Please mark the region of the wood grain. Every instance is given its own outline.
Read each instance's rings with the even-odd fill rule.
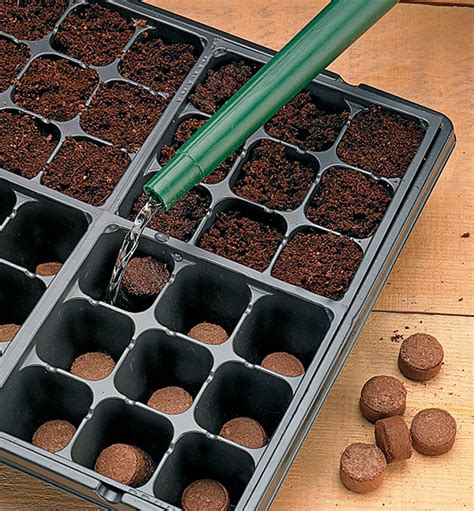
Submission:
[[[392,311],[373,313],[320,416],[289,473],[273,506],[273,511],[346,510],[443,510],[474,509],[472,497],[473,452],[472,437],[472,340],[469,336],[474,329],[473,318],[455,315],[474,315],[473,252],[474,227],[473,100],[473,40],[474,10],[470,8],[401,4],[335,62],[331,68],[352,83],[367,83],[444,112],[455,123],[458,145],[411,236],[376,306],[377,310]],[[360,387],[367,378],[377,373],[396,374],[395,359],[399,345],[388,340],[395,329],[404,330],[405,324],[411,328],[405,332],[426,331],[438,336],[446,349],[446,364],[439,377],[425,385],[406,384],[409,391],[408,420],[420,407],[444,406],[454,414],[459,426],[459,436],[453,451],[439,458],[426,458],[417,454],[403,465],[390,467],[384,485],[374,494],[357,496],[346,491],[339,483],[337,473],[339,454],[349,442],[372,438],[372,427],[357,414],[357,397]],[[267,0],[251,0],[243,2],[235,0],[198,0],[178,3],[174,0],[154,0],[154,4],[278,50],[327,2],[319,0],[287,0],[284,4]],[[37,511],[48,509],[90,510],[94,508],[28,477],[5,467],[0,467],[0,509]],[[464,232],[471,232],[471,238],[460,238]],[[407,314],[419,311],[430,314]]]

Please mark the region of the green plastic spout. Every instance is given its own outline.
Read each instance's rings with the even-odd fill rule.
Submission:
[[[307,84],[396,4],[398,0],[333,0],[250,80],[201,128],[179,149],[173,159],[145,185],[144,190],[149,197],[162,204],[164,209],[169,209],[190,189],[210,174],[257,129],[303,89]]]

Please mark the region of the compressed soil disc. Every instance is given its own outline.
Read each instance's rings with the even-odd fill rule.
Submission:
[[[218,345],[224,343],[229,337],[225,329],[218,325],[211,323],[203,322],[198,324],[191,328],[187,334],[190,337],[194,339],[202,342],[206,344],[214,345]]]
[[[432,378],[439,373],[443,362],[444,354],[443,348],[436,338],[428,334],[421,333],[417,333],[404,340],[400,348],[398,360],[398,365],[400,370],[404,376],[412,380],[419,381],[426,381]]]
[[[192,396],[183,388],[175,386],[169,386],[164,388],[159,389],[152,394],[147,403],[148,406],[161,412],[173,415],[182,413],[191,407],[193,400]]]
[[[248,448],[254,449],[263,447],[267,442],[268,438],[264,429],[258,421],[247,417],[237,417],[226,422],[222,427],[219,433],[220,436]]]
[[[383,453],[377,446],[363,443],[353,443],[346,448],[341,457],[340,464],[340,478],[346,488],[357,493],[367,493],[376,489],[380,486],[383,480],[386,466],[386,461]]]
[[[181,502],[183,511],[226,511],[229,509],[230,501],[228,493],[225,487],[220,483],[214,480],[208,479],[201,479],[194,482],[187,486],[183,492]]]
[[[33,445],[50,452],[55,453],[65,448],[70,442],[76,431],[76,427],[69,422],[64,420],[51,420],[42,424],[35,432],[32,439]]]
[[[48,262],[46,263],[42,263],[37,265],[35,271],[37,275],[46,277],[55,275],[59,272],[62,267],[62,263],[56,262]]]
[[[0,325],[0,342],[8,342],[12,341],[20,329],[21,325],[10,323],[11,324],[6,324]]]
[[[443,454],[451,449],[455,440],[457,428],[455,419],[446,411],[438,408],[431,408],[420,411],[413,419],[410,430],[413,446],[419,453],[429,456],[435,456]]]
[[[70,370],[71,373],[87,380],[95,381],[100,380],[108,376],[112,372],[115,367],[115,363],[111,356],[102,352],[88,352],[77,357],[72,364]]]
[[[365,418],[372,422],[388,417],[399,415],[403,415],[406,407],[406,390],[402,382],[393,377],[381,375],[373,377],[366,382],[362,389],[359,403],[361,412]]]
[[[412,454],[412,448],[409,430],[403,418],[399,416],[394,416],[379,420],[375,424],[375,438],[377,446],[382,450],[388,463],[405,460],[410,458]]]
[[[285,352],[277,352],[267,355],[262,361],[261,366],[266,369],[288,377],[295,377],[303,375],[305,371],[303,366],[299,359],[293,355]]]
[[[110,446],[103,450],[98,457],[95,464],[95,469],[98,473],[122,483],[134,487],[142,486],[151,476],[154,470],[154,464],[149,455],[142,450],[132,445],[118,443]]]

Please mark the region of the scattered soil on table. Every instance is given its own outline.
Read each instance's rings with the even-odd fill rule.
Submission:
[[[426,130],[418,121],[404,117],[396,113],[382,108],[377,105],[373,105],[355,115],[337,148],[337,153],[343,161],[359,168],[371,171],[381,176],[391,178],[402,178],[420,146]]]
[[[155,95],[140,87],[123,82],[102,83],[90,105],[84,113],[81,120],[81,125],[88,133],[111,142],[117,146],[122,147],[131,152],[136,152],[143,144],[145,140],[161,116],[166,107],[167,102],[163,97]]]
[[[109,64],[121,55],[121,51],[134,33],[134,24],[118,12],[105,8],[98,4],[92,4],[77,9],[70,13],[62,23],[56,37],[55,42],[59,50],[88,64],[103,66]]]
[[[258,68],[256,64],[247,61],[242,59],[242,60],[227,63],[215,69],[209,70],[203,83],[196,86],[195,90],[189,97],[190,101],[198,108],[204,112],[209,114],[213,114],[229,99],[254,75]]]
[[[303,288],[309,291],[335,300],[340,299],[347,290],[362,259],[363,255],[362,251],[358,245],[348,238],[329,233],[320,234],[308,232],[298,232],[287,244],[278,258],[271,274],[277,278]]]
[[[17,84],[13,100],[20,106],[49,118],[61,121],[67,121],[76,116],[83,108],[85,103],[92,93],[98,81],[97,73],[91,69],[83,68],[65,59],[38,58],[32,62],[26,73]]]
[[[250,218],[237,211],[230,210],[219,214],[214,224],[201,238],[199,246],[213,253],[260,271],[264,271],[270,263],[272,258],[283,238],[283,234],[274,226],[263,223]]]
[[[210,205],[210,200],[207,194],[199,188],[193,188],[182,197],[170,210],[158,212],[148,225],[148,227],[167,234],[168,235],[186,242],[190,240],[201,220],[207,211]],[[134,202],[131,213],[128,218],[134,220],[139,211],[143,208],[147,201],[145,194],[143,194]]]
[[[39,39],[47,35],[53,28],[55,24],[63,14],[68,4],[68,0],[10,0],[9,2],[5,1],[0,3],[0,31],[12,34],[19,39],[23,39],[30,40]]]
[[[114,189],[130,163],[130,158],[123,152],[112,147],[85,140],[80,140],[73,138],[67,138],[61,148],[52,161],[46,168],[41,182],[47,186],[77,199],[96,206],[102,205]]]
[[[19,45],[0,37],[0,92],[4,91],[9,87],[23,67],[24,67],[30,56],[30,49],[24,44]]]
[[[44,125],[37,120],[36,118],[26,114],[8,111],[0,111],[0,139],[2,142],[0,145],[0,166],[4,169],[24,177],[30,179],[39,173],[57,145],[58,141],[50,132],[46,131]]]
[[[162,146],[159,162],[162,166],[169,162],[176,152],[179,147],[195,133],[199,130],[198,129],[206,123],[206,119],[203,119],[192,117],[180,123],[177,128],[171,144]],[[206,178],[202,181],[207,184],[214,184],[223,180],[229,173],[238,155],[238,151],[233,153]]]
[[[462,238],[470,238],[471,235],[470,232],[466,232],[462,234],[461,237]]]
[[[302,92],[280,110],[265,126],[266,131],[272,136],[298,146],[302,149],[312,151],[320,151],[325,150],[332,146],[349,116],[348,112],[329,108],[320,104],[307,92]]]
[[[125,77],[163,92],[174,94],[197,60],[197,52],[195,47],[188,43],[167,43],[158,37],[153,37],[148,31],[141,35],[145,40],[136,43],[125,53],[120,68],[120,72]]]
[[[242,167],[238,179],[233,188],[236,194],[249,200],[259,203],[268,207],[285,211],[291,211],[300,205],[311,187],[316,171],[312,166],[295,159],[291,159],[287,154],[285,147],[281,144],[268,140],[264,140],[253,149],[250,158]]]
[[[359,172],[340,168],[332,168],[323,175],[317,193],[311,202],[306,215],[312,222],[347,235],[362,238],[372,235],[382,219],[391,200],[391,194],[383,184]]]

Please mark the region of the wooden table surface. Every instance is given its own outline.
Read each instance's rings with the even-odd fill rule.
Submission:
[[[473,444],[472,333],[474,329],[474,214],[473,116],[474,50],[474,0],[442,1],[417,1],[400,4],[330,67],[351,84],[364,82],[443,112],[453,121],[458,142],[455,151],[430,198],[329,398],[288,474],[272,507],[272,511],[301,510],[454,510],[474,509],[473,490]],[[407,420],[422,408],[436,406],[448,409],[456,418],[459,429],[456,445],[447,455],[431,459],[415,453],[409,462],[389,467],[385,482],[376,492],[363,496],[352,494],[338,480],[338,459],[346,445],[354,441],[373,441],[372,427],[360,417],[357,407],[358,396],[362,383],[375,374],[398,375],[396,360],[399,344],[390,340],[396,329],[405,335],[415,332],[428,332],[438,337],[445,348],[445,364],[438,378],[423,385],[405,381],[408,391]],[[321,0],[195,0],[187,2],[172,0],[151,0],[156,5],[278,50],[327,3]],[[3,465],[0,469],[0,510],[91,510],[95,508]],[[473,233],[470,238],[461,236],[467,232]]]

